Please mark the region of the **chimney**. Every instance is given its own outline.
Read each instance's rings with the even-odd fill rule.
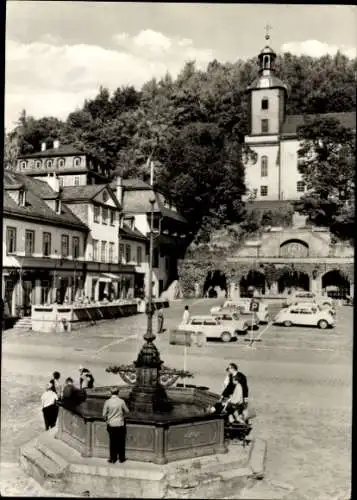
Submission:
[[[42,143],[41,144],[41,150],[42,152],[46,151],[46,143],[44,142]]]
[[[46,179],[46,180],[48,184],[52,189],[54,191],[57,193],[60,191],[60,183],[58,178],[54,173],[52,177],[49,173]]]
[[[54,140],[53,143],[53,147],[54,149],[58,149],[60,145],[60,144],[59,140]]]
[[[116,196],[118,201],[122,208],[123,204],[123,188],[122,177],[120,176],[119,175],[116,179]]]

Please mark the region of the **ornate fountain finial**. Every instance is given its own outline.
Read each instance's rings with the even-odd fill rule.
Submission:
[[[269,33],[272,28],[268,23],[265,27],[266,34],[265,35],[265,39],[268,41],[270,39],[270,35]]]

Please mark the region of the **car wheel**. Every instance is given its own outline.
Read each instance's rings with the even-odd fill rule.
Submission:
[[[330,306],[330,303],[326,302],[325,301],[322,305],[327,307]]]
[[[288,320],[283,322],[284,326],[289,327],[293,326],[292,325],[292,322]]]
[[[230,342],[232,338],[231,334],[228,332],[223,332],[221,335],[221,340],[224,342]]]
[[[320,320],[318,323],[318,327],[321,329],[326,329],[328,326],[328,322],[325,320]]]

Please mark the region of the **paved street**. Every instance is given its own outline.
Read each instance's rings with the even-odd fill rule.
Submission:
[[[289,484],[307,498],[321,499],[334,498],[348,490],[350,480],[352,356],[352,308],[342,307],[337,310],[337,327],[333,330],[320,330],[309,328],[262,326],[254,334],[262,340],[250,346],[242,337],[237,342],[226,344],[211,342],[204,347],[189,349],[188,369],[194,373],[194,383],[210,386],[214,390],[220,390],[228,361],[238,362],[240,369],[247,375],[250,389],[250,402],[257,412],[253,431],[268,442],[267,478]],[[92,369],[97,385],[120,382],[119,377],[105,373],[107,365],[131,362],[135,359],[145,328],[146,319],[144,314],[103,323],[67,334],[47,335],[30,332],[24,333],[11,331],[3,333],[2,394],[2,440],[1,459],[9,471],[16,460],[19,446],[41,431],[43,426],[39,400],[43,387],[53,370],[59,370],[63,377],[72,376],[78,379],[78,366],[85,365]],[[183,367],[183,347],[169,345],[167,333],[156,339],[165,364],[174,367]],[[165,313],[165,328],[170,329],[179,324],[185,302],[177,301]],[[192,313],[207,313],[219,300],[188,301]],[[21,494],[21,491],[2,487],[1,494]]]

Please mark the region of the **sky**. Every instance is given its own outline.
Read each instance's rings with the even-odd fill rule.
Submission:
[[[35,117],[52,116],[65,119],[69,113],[82,106],[84,99],[94,97],[101,85],[112,91],[122,85],[133,85],[137,88],[153,77],[161,78],[168,70],[175,78],[187,60],[195,60],[197,67],[204,69],[211,60],[216,59],[221,62],[254,57],[265,44],[265,26],[270,25],[271,45],[275,51],[320,56],[327,53],[334,54],[338,49],[350,57],[356,57],[357,25],[357,11],[354,6],[328,5],[163,3],[126,3],[7,0],[6,16],[5,126],[8,131],[13,128],[22,110]]]

